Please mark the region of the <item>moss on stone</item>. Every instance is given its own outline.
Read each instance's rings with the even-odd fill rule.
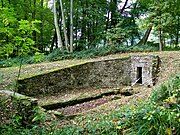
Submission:
[[[47,74],[61,70],[71,68],[77,66],[86,64],[91,62],[93,61],[86,61],[84,62],[83,62],[71,65],[61,68],[57,68],[46,71],[43,71],[39,73],[31,74],[22,76],[18,79],[20,80],[29,79],[27,78],[35,77],[41,75]]]

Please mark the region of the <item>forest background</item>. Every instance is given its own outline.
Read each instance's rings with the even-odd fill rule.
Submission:
[[[1,14],[0,15],[0,52],[1,66],[11,66],[15,63],[18,63],[20,57],[26,58],[25,63],[34,63],[42,61],[53,61],[62,59],[90,57],[106,55],[121,52],[146,51],[168,50],[169,48],[178,50],[179,46],[180,14],[180,3],[176,0],[98,0],[50,0],[1,0],[0,5]],[[12,62],[12,58],[16,58],[15,62]]]

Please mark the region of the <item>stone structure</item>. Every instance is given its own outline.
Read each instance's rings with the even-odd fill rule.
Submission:
[[[151,56],[131,56],[131,85],[140,84],[150,86],[154,85],[156,80],[155,81],[158,72],[159,62],[159,57],[150,55]]]
[[[155,71],[152,70],[158,70],[152,66],[154,66],[153,60],[154,60],[158,61],[158,57],[152,56],[133,56],[131,57],[120,58],[114,59],[110,59],[98,61],[95,61],[84,63],[61,69],[59,69],[43,74],[34,76],[27,78],[21,79],[17,82],[19,82],[19,88],[18,92],[29,96],[34,96],[51,94],[55,94],[55,93],[67,90],[71,90],[75,88],[96,87],[100,88],[104,87],[109,88],[114,88],[119,87],[123,85],[130,85],[134,83],[137,79],[137,75],[136,71],[138,71],[138,73],[140,77],[140,72],[142,75],[142,84],[148,85],[152,85],[154,80],[153,79]],[[142,67],[142,73],[140,68],[137,70],[137,67]]]
[[[6,90],[0,90],[0,101],[3,101],[3,103],[1,107],[1,113],[10,113],[6,115],[9,117],[4,116],[4,122],[0,123],[0,127],[2,123],[5,124],[7,124],[10,118],[14,118],[13,117],[15,114],[21,117],[21,120],[19,122],[25,126],[32,123],[33,118],[35,117],[35,113],[37,113],[33,110],[37,107],[38,107],[38,100],[34,98],[30,97],[28,97],[24,95],[14,92]],[[8,106],[7,104],[8,102]]]

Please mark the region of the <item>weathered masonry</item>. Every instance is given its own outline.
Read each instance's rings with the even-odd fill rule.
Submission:
[[[147,85],[151,86],[155,84],[157,77],[158,70],[159,66],[159,57],[155,56],[131,56],[131,85],[138,84]]]
[[[19,84],[18,92],[30,96],[34,96],[52,94],[63,91],[67,90],[71,90],[75,88],[83,88],[87,87],[104,88],[116,88],[125,85],[125,86],[138,84],[145,85],[152,85],[155,83],[156,75],[158,71],[159,61],[159,56],[130,56],[128,57],[102,60],[100,61],[94,61],[83,63],[76,65],[60,69],[53,70],[46,73],[25,78],[18,80]]]

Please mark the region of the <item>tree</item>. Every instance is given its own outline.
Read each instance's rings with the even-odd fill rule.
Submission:
[[[161,0],[150,0],[144,1],[146,0],[139,0],[140,4],[145,6],[147,10],[145,11],[146,16],[151,16],[152,18],[149,22],[149,26],[153,25],[154,31],[159,38],[159,50],[162,51],[165,44],[165,36],[167,40],[169,43],[169,39],[171,40],[171,44],[175,38],[173,40],[173,37],[178,37],[179,33],[179,27],[175,24],[178,24],[179,10],[179,2],[176,0],[169,0],[165,1]],[[179,39],[177,38],[176,38],[177,40],[176,44],[177,43]],[[147,34],[149,29],[148,30],[147,28]],[[146,33],[145,35],[147,35]],[[143,37],[142,39],[144,39]],[[176,35],[178,36],[175,36]]]
[[[61,9],[61,15],[62,19],[63,29],[65,40],[65,46],[67,51],[69,52],[69,45],[67,33],[66,23],[65,19],[64,10],[62,2],[62,0],[59,0]]]
[[[57,1],[53,0],[53,8],[54,18],[54,22],[57,36],[58,40],[58,46],[60,49],[63,54],[64,52],[64,51],[61,37],[60,32],[59,26],[57,18],[56,6],[56,2]]]
[[[40,45],[39,49],[43,52],[44,51],[43,44],[43,36],[44,22],[43,14],[44,13],[40,12],[40,21],[41,19],[40,28]],[[44,0],[41,0],[40,3],[41,10],[42,9],[45,7],[43,6]]]
[[[73,37],[74,39],[73,34],[73,0],[71,0],[70,3],[70,51],[72,54],[73,50]]]

